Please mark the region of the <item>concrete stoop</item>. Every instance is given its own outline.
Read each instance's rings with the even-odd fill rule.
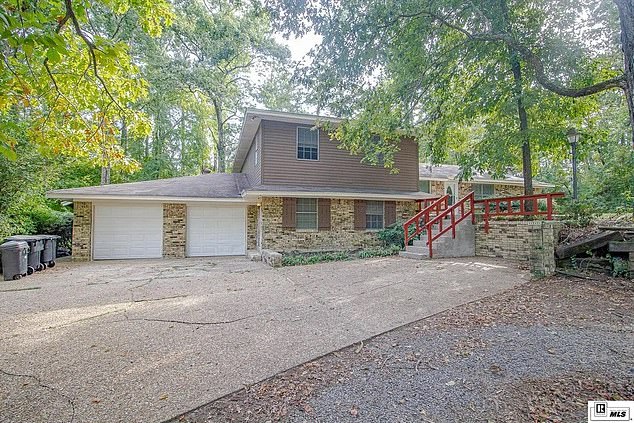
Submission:
[[[456,237],[452,239],[452,234],[450,230],[433,242],[433,258],[471,257],[475,255],[475,226],[469,221],[462,221],[456,228]],[[401,257],[416,259],[429,259],[429,249],[426,243],[426,235],[423,233],[420,240],[414,240],[412,245],[406,246],[406,250],[399,253]]]

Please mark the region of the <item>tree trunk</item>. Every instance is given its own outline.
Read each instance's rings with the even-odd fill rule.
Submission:
[[[101,179],[100,184],[102,185],[106,185],[110,184],[110,178],[111,168],[108,164],[108,166],[102,166],[101,169]]]
[[[223,173],[226,171],[225,156],[226,155],[225,148],[225,138],[224,123],[222,113],[222,108],[220,104],[215,99],[213,101],[217,123],[217,156],[216,158],[217,164],[216,168],[218,173]]]
[[[525,107],[523,103],[523,96],[522,79],[521,66],[517,53],[511,52],[510,62],[514,78],[514,93],[516,97],[517,109],[519,120],[520,135],[522,143],[522,165],[524,184],[524,195],[533,195],[532,176],[532,164],[530,144],[530,135],[528,131],[528,119]]]
[[[528,119],[526,110],[523,101],[523,83],[520,58],[519,52],[509,46],[509,62],[513,75],[513,90],[516,100],[517,110],[519,122],[519,132],[522,145],[522,170],[524,182],[524,195],[533,195],[532,176],[532,165]],[[501,21],[494,21],[494,26],[497,26],[505,32],[510,33],[509,14],[507,0],[500,0],[501,17]],[[527,202],[526,206],[530,207],[531,202]]]
[[[122,146],[125,153],[127,153],[129,148],[128,131],[127,122],[124,115],[122,118],[121,140],[121,146]]]
[[[634,148],[634,0],[614,0],[617,6],[619,13],[621,29],[621,37],[622,49],[624,57],[625,87],[625,93],[627,101],[629,113],[631,134],[632,147]]]

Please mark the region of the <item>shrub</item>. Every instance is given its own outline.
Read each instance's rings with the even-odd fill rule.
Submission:
[[[599,213],[591,202],[580,200],[575,201],[567,198],[559,202],[560,206],[560,211],[564,214],[566,219],[571,226],[582,227],[589,226],[593,218]]]
[[[396,255],[402,250],[402,246],[397,244],[393,244],[386,247],[377,247],[359,251],[356,255],[360,258],[382,257]]]
[[[351,255],[347,252],[325,252],[323,253],[311,253],[303,254],[299,253],[286,255],[282,258],[282,266],[289,266],[313,264],[325,262],[349,260]]]
[[[389,226],[382,230],[377,233],[378,238],[382,241],[384,247],[388,247],[394,245],[399,245],[402,249],[404,246],[404,231],[403,227],[404,221],[398,221],[394,224]],[[413,225],[409,229],[410,236],[414,234],[415,229]]]

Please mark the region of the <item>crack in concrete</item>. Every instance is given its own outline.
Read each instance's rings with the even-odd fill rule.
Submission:
[[[0,292],[17,292],[21,291],[38,290],[42,288],[40,287],[25,287],[27,288],[22,288],[10,289],[0,290]]]
[[[253,315],[251,316],[247,316],[231,320],[224,321],[208,322],[193,322],[181,320],[164,319],[152,318],[127,318],[127,320],[132,321],[144,321],[153,322],[172,323],[190,325],[200,326],[211,325],[219,325],[230,324],[249,319],[259,315]]]
[[[40,387],[48,390],[59,396],[64,399],[68,402],[71,408],[71,417],[69,423],[73,423],[75,420],[76,412],[76,408],[75,404],[74,399],[68,396],[61,392],[57,389],[42,382],[41,379],[33,375],[25,374],[13,373],[0,369],[0,373],[10,377],[21,377],[31,379],[35,381]]]
[[[183,295],[176,295],[167,297],[157,298],[144,299],[132,300],[131,303],[152,302],[166,300],[178,298],[185,298],[189,296],[190,295],[186,295],[182,294]]]

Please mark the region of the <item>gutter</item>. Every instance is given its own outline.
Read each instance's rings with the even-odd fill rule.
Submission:
[[[107,195],[81,194],[67,194],[50,192],[46,194],[46,198],[75,201],[138,201],[159,202],[164,203],[168,202],[185,203],[199,202],[226,203],[241,203],[245,204],[249,202],[244,197],[240,198],[228,198],[196,197],[179,197],[157,196],[141,196]]]
[[[316,192],[294,191],[260,191],[250,190],[243,192],[243,197],[248,200],[254,201],[259,197],[283,197],[306,198],[329,198],[352,199],[379,200],[409,200],[413,201],[418,200],[436,198],[439,196],[426,193],[399,194],[381,193],[342,192]]]

